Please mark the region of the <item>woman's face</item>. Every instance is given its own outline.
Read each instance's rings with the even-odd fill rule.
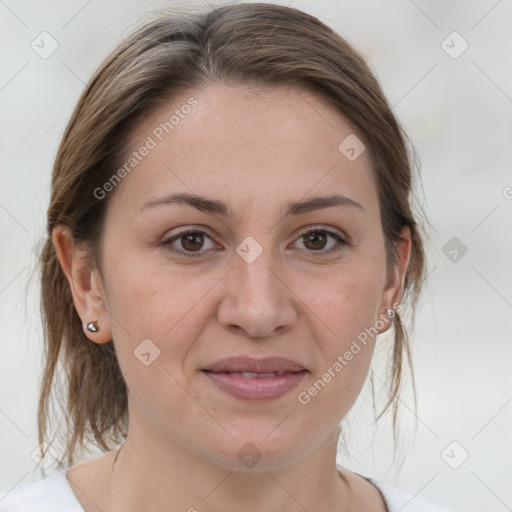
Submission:
[[[368,152],[362,149],[351,126],[323,100],[312,93],[288,88],[255,90],[245,85],[212,84],[203,91],[191,90],[139,125],[131,140],[131,151],[138,151],[137,162],[113,188],[104,229],[102,281],[98,281],[99,295],[104,298],[110,317],[97,310],[101,333],[110,330],[129,390],[130,431],[145,435],[145,444],[168,442],[224,467],[242,469],[248,455],[265,469],[287,464],[336,439],[338,424],[356,400],[367,374],[375,342],[373,326],[383,332],[389,325],[382,315],[399,297],[400,277],[387,282],[385,251],[377,192]],[[274,356],[289,359],[305,370],[272,377],[258,377],[206,371],[222,360],[233,357],[260,359]],[[327,198],[336,195],[348,198],[326,207],[299,207],[315,198]],[[201,196],[191,203],[166,199],[175,194]],[[232,371],[250,368],[233,366]]]

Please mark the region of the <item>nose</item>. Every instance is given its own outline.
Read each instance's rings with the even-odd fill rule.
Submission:
[[[295,306],[296,297],[290,288],[282,268],[271,261],[271,257],[266,257],[268,252],[264,251],[256,260],[249,263],[236,254],[234,258],[234,268],[226,275],[221,303],[218,312],[218,320],[226,329],[243,329],[250,337],[269,337],[276,331],[283,331],[290,328],[298,318]]]

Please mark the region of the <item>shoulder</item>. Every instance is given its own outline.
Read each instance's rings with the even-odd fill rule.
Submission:
[[[0,496],[0,510],[3,512],[83,512],[83,509],[78,502],[69,485],[66,478],[66,470],[62,469],[37,481],[17,487],[10,491],[1,493]]]
[[[382,493],[387,503],[390,512],[450,512],[449,510],[438,505],[435,505],[424,500],[407,492],[397,488],[379,480],[368,478]]]

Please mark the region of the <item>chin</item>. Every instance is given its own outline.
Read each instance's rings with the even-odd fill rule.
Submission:
[[[212,442],[207,451],[208,457],[213,463],[230,471],[242,473],[249,473],[269,471],[285,467],[303,456],[304,443],[298,438],[295,444],[289,436],[269,435],[272,428],[261,434],[234,437],[222,446],[218,440]],[[201,451],[205,456],[205,450]],[[213,447],[217,448],[214,452]]]

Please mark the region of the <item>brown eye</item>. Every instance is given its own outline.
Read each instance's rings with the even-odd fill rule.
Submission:
[[[211,248],[213,247],[213,243],[211,243],[211,239],[205,232],[198,230],[188,230],[190,231],[183,232],[164,241],[162,245],[172,252],[187,257],[197,257],[206,253],[206,250],[201,250],[205,245],[205,239],[210,240]],[[178,248],[174,246],[178,244]]]
[[[320,250],[324,248],[327,242],[327,238],[323,232],[315,231],[317,232],[311,232],[303,236],[305,241],[305,246],[309,249],[316,250]]]
[[[308,251],[309,252],[318,252],[322,255],[338,251],[342,249],[350,244],[342,238],[336,233],[328,230],[313,228],[302,234],[300,238]],[[325,249],[328,243],[329,238],[335,239],[335,243],[331,244],[327,249]]]
[[[189,233],[191,234],[182,235],[178,238],[181,240],[181,245],[185,250],[190,251],[196,251],[200,249],[204,243],[202,234],[198,233]]]

